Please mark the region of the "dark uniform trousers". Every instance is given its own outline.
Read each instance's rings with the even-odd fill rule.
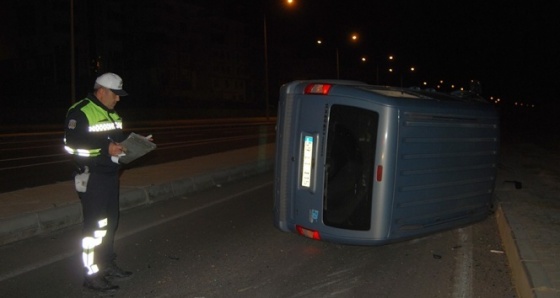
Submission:
[[[91,172],[85,193],[78,193],[82,204],[83,216],[83,241],[82,241],[84,252],[83,256],[87,274],[95,274],[97,270],[101,270],[115,258],[114,249],[114,240],[119,218],[119,173],[99,173]]]

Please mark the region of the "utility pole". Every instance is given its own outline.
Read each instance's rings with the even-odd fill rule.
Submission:
[[[263,19],[264,51],[264,57],[265,79],[265,111],[266,119],[269,120],[269,77],[268,56],[267,31],[266,14],[265,16],[264,14]]]
[[[75,83],[76,85],[75,72],[75,54],[74,27],[74,1],[70,0],[70,53],[71,59],[70,63],[71,69],[71,98],[70,100],[71,104],[75,103],[76,94],[76,90]]]

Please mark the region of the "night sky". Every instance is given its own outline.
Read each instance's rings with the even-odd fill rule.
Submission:
[[[560,21],[553,3],[521,1],[460,1],[348,0],[294,0],[290,6],[286,0],[260,0],[250,1],[228,0],[182,0],[203,7],[203,17],[214,16],[235,19],[244,24],[245,46],[252,52],[248,62],[251,66],[251,75],[263,77],[263,23],[266,18],[271,95],[283,83],[315,74],[326,75],[316,79],[335,78],[335,47],[340,55],[341,73],[348,75],[354,68],[363,71],[355,78],[365,78],[366,83],[375,83],[374,70],[389,78],[387,57],[392,54],[396,58],[391,66],[398,66],[402,74],[410,66],[415,66],[415,72],[407,75],[408,83],[427,82],[430,88],[443,79],[445,86],[467,87],[470,80],[481,81],[483,97],[501,98],[503,103],[511,106],[518,102],[533,104],[550,119],[555,119],[560,110],[560,99],[556,87],[560,81],[560,56],[557,45],[560,34]],[[0,53],[7,52],[15,34],[26,27],[25,17],[30,11],[20,9],[15,17],[8,4],[0,11],[2,27]],[[142,5],[142,1],[122,0],[123,13],[118,15],[127,25],[146,16],[135,16],[132,5]],[[67,49],[62,46],[55,52],[65,62]],[[358,42],[351,43],[348,38],[353,32],[359,36]],[[265,84],[262,77],[250,78],[257,84]],[[51,2],[66,9],[67,1]],[[19,1],[11,0],[13,7],[25,7]],[[30,81],[27,90],[41,90]],[[64,65],[59,66],[60,78],[64,78]],[[150,5],[164,5],[165,1],[154,1]],[[369,57],[366,64],[358,60],[363,56]],[[390,83],[382,79],[381,84],[395,85],[395,79]],[[325,43],[319,47],[316,42],[319,38]],[[264,88],[257,85],[259,97]],[[327,67],[313,71],[318,65]],[[19,102],[3,99],[14,105]],[[68,95],[46,94],[51,97]],[[26,53],[17,53],[24,59]],[[10,77],[9,72],[4,72],[5,77]],[[134,86],[128,78],[130,88]],[[79,89],[79,97],[84,90]],[[91,6],[98,2],[90,1]],[[36,28],[29,26],[31,32]]]
[[[429,81],[443,81],[458,84],[474,79],[481,81],[484,95],[500,97],[509,102],[520,101],[544,105],[557,104],[558,98],[556,86],[560,80],[558,73],[560,62],[558,48],[555,44],[560,36],[560,22],[551,4],[537,4],[540,2],[518,1],[355,1],[295,0],[289,8],[283,0],[272,1],[268,0],[262,1],[260,6],[248,1],[214,0],[224,13],[240,19],[255,27],[255,32],[261,32],[263,15],[267,16],[270,43],[285,41],[305,53],[307,48],[315,46],[314,42],[318,37],[337,41],[342,48],[344,36],[350,32],[357,32],[360,37],[359,49],[370,57],[386,57],[389,53],[399,57],[403,64],[413,64],[417,69],[417,76]]]

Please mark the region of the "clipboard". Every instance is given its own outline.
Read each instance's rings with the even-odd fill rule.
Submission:
[[[154,150],[157,146],[146,138],[137,134],[133,132],[131,132],[127,139],[120,143],[123,147],[124,155],[119,158],[119,163],[123,164],[127,164],[141,157]]]

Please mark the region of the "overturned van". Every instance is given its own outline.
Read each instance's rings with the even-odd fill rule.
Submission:
[[[466,225],[486,218],[493,208],[493,191],[497,171],[499,140],[499,118],[494,106],[478,96],[466,92],[453,95],[419,90],[367,85],[359,82],[331,80],[327,81],[297,81],[281,86],[277,128],[274,213],[274,225],[281,230],[295,232],[306,237],[340,243],[366,245],[378,245]]]

